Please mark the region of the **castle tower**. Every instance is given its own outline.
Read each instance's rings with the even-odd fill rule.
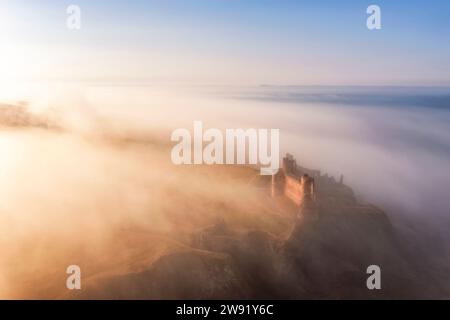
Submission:
[[[316,217],[317,211],[317,206],[315,202],[315,183],[314,178],[310,177],[309,175],[305,174],[300,178],[300,182],[302,195],[302,199],[299,212],[299,217],[303,218]]]
[[[315,183],[314,182],[314,178],[310,177],[308,174],[304,174],[301,178],[300,180],[302,195],[304,201],[307,200],[313,200],[315,191],[314,188]]]
[[[295,173],[296,169],[296,162],[291,154],[287,153],[286,156],[285,158],[284,156],[282,163],[282,167],[284,174],[290,174]]]

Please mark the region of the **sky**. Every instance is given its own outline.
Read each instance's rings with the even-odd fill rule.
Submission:
[[[124,83],[157,83],[256,85],[263,84],[286,85],[395,85],[450,86],[450,2],[442,0],[385,1],[377,0],[334,1],[248,0],[181,0],[131,1],[75,0],[68,1],[52,0],[0,0],[0,83],[4,85],[26,81]],[[380,5],[382,30],[368,30],[366,26],[367,7],[372,4]],[[71,3],[81,7],[81,30],[69,30],[66,26],[67,8]]]

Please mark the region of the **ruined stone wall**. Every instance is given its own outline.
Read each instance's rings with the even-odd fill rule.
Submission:
[[[303,193],[302,186],[299,179],[295,178],[291,176],[286,176],[285,181],[284,192],[285,196],[286,196],[295,203],[295,204],[300,206],[302,202]]]
[[[314,179],[306,175],[301,177],[300,179],[296,177],[287,175],[285,178],[284,194],[296,204],[300,206],[305,200],[307,197],[307,200],[315,200]]]
[[[318,212],[319,203],[323,204],[323,201],[337,205],[344,206],[353,206],[357,203],[352,189],[344,184],[344,178],[342,174],[338,182],[334,177],[326,175],[322,175],[320,171],[308,169],[298,165],[292,155],[288,154],[283,159],[282,168],[277,174],[272,177],[272,182],[271,191],[272,197],[283,196],[287,198],[299,207],[299,213],[303,216],[309,214],[314,214]]]

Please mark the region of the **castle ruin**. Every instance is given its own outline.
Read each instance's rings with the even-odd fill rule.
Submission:
[[[276,174],[272,176],[271,191],[271,197],[284,196],[293,202],[299,209],[299,215],[304,216],[312,216],[317,215],[319,201],[322,200],[327,202],[332,201],[347,204],[354,204],[354,198],[352,190],[343,184],[343,176],[341,175],[339,181],[327,175],[321,175],[321,171],[308,169],[298,165],[292,154],[288,154],[283,158],[281,170]]]

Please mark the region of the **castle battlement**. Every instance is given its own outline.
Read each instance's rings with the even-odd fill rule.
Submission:
[[[341,175],[339,181],[328,175],[321,175],[321,171],[308,169],[298,165],[292,154],[288,154],[283,158],[282,167],[277,174],[272,176],[271,190],[272,198],[282,194],[289,199],[300,208],[300,214],[313,213],[317,213],[318,201],[336,201],[347,204],[353,204],[355,200],[352,189],[343,184],[343,175]]]
[[[277,174],[272,177],[272,196],[276,196],[278,194],[283,194],[298,206],[301,208],[312,207],[316,199],[316,184],[315,177],[320,176],[320,171],[306,169],[297,165],[296,161],[291,154],[287,154],[283,159],[281,170]]]

